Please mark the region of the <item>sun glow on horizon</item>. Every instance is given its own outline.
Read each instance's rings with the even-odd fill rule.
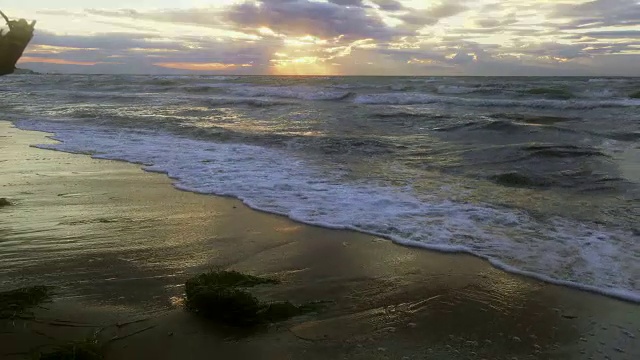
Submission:
[[[19,61],[20,64],[27,63],[44,63],[62,65],[70,65],[87,66],[91,66],[99,64],[103,64],[105,62],[93,61],[78,61],[62,59],[55,58],[33,57],[27,56],[23,56]]]
[[[157,63],[153,63],[154,66],[164,67],[164,68],[185,70],[200,71],[217,71],[233,69],[247,67],[252,67],[252,64],[236,64],[214,63],[202,63],[180,62],[161,62]]]

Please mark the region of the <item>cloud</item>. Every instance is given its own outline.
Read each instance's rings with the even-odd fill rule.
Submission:
[[[372,0],[372,2],[378,6],[380,10],[391,12],[401,11],[405,9],[404,5],[398,1],[396,0]]]
[[[235,69],[239,67],[251,67],[251,64],[237,64],[215,63],[200,63],[178,62],[157,62],[152,65],[166,68],[196,71],[221,71]]]
[[[640,30],[615,30],[611,31],[603,31],[587,32],[581,35],[595,38],[619,39],[640,39]]]
[[[248,72],[258,74],[268,72],[269,62],[275,48],[282,44],[282,40],[271,40],[258,43],[243,40],[229,41],[222,39],[194,36],[183,36],[167,39],[152,34],[130,33],[114,33],[90,35],[65,35],[39,31],[26,52],[28,56],[25,61],[36,64],[35,70],[52,71],[56,68],[69,69],[62,65],[103,65],[94,67],[95,71],[147,73],[156,71],[155,67],[168,70],[201,71],[229,71]],[[48,65],[44,69],[40,65]]]
[[[74,71],[185,73],[198,71],[255,74],[273,73],[275,67],[297,66],[348,74],[481,74],[485,75],[498,74],[589,74],[595,71],[611,75],[619,70],[606,67],[614,63],[629,74],[639,75],[640,51],[640,6],[638,0],[564,0],[555,2],[547,0],[444,0],[436,2],[395,0],[238,0],[229,5],[192,8],[153,9],[74,9],[37,11],[42,16],[38,32],[26,54],[40,62],[31,64],[52,69],[74,69],[73,62],[82,63]],[[115,32],[91,33],[90,29],[77,35],[64,35],[48,32],[44,25],[61,20],[63,16]],[[411,4],[426,4],[431,6],[425,9],[414,9]]]
[[[89,35],[59,35],[49,31],[37,30],[31,45],[42,45],[64,47],[87,48],[97,48],[105,50],[116,50],[124,48],[142,48],[164,46],[179,49],[184,47],[178,43],[160,38],[158,34],[142,33],[128,33],[124,32],[120,33],[115,32]]]
[[[475,20],[475,24],[483,28],[492,28],[492,29],[506,26],[514,24],[518,22],[518,20],[514,12],[504,17],[499,19],[495,17],[489,18],[481,18]]]
[[[437,23],[442,19],[453,16],[468,10],[466,6],[456,3],[445,3],[423,10],[418,10],[412,9],[408,12],[404,14],[396,16],[399,19],[408,25],[422,27],[422,26],[433,25]]]
[[[225,11],[224,17],[227,22],[244,31],[253,31],[264,26],[279,34],[290,36],[302,36],[309,35],[321,38],[333,38],[341,36],[348,40],[372,38],[381,40],[390,39],[396,36],[411,34],[389,26],[376,14],[363,7],[351,6],[343,6],[347,3],[360,4],[356,1],[341,1],[342,5],[332,2],[325,3],[305,0],[283,0],[279,1],[245,2],[233,6]]]
[[[365,6],[362,1],[363,0],[329,0],[329,2],[335,4],[345,6],[363,7]]]
[[[570,19],[570,23],[564,26],[565,29],[576,28],[592,28],[614,26],[625,26],[640,25],[640,3],[636,0],[597,0],[578,4],[558,4],[550,16],[558,18],[566,18]]]
[[[44,63],[62,65],[67,65],[88,66],[93,66],[104,62],[78,61],[55,58],[37,57],[25,56],[20,59],[19,63]]]
[[[207,8],[171,9],[143,11],[139,11],[134,9],[107,10],[99,9],[85,9],[87,14],[105,17],[120,18],[125,18],[137,20],[141,20],[200,26],[212,28],[224,28],[221,10],[217,8],[209,7]]]

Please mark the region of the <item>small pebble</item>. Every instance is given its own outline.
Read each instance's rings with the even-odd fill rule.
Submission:
[[[381,347],[377,349],[379,350],[377,351],[384,352],[386,351],[386,348]]]
[[[519,337],[515,336],[511,339],[517,342],[521,342],[521,339]]]

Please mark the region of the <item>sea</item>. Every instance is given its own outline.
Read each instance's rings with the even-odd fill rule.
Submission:
[[[0,115],[22,129],[50,132],[60,143],[40,147],[137,163],[148,171],[166,173],[179,189],[200,193],[235,197],[254,209],[282,215],[302,223],[337,229],[348,229],[383,237],[404,246],[447,252],[469,253],[487,260],[498,268],[554,283],[578,288],[640,303],[640,100],[632,95],[640,90],[640,78],[548,77],[358,77],[19,75],[0,78]]]

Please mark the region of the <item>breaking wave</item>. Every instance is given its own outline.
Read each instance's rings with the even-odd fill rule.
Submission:
[[[554,216],[543,219],[535,218],[522,211],[481,204],[422,198],[409,189],[391,187],[368,182],[344,180],[336,171],[319,168],[279,150],[242,144],[228,144],[190,139],[152,131],[121,131],[93,126],[80,126],[64,122],[18,121],[20,128],[50,132],[64,142],[40,147],[68,152],[97,154],[97,158],[122,160],[145,165],[145,170],[165,173],[176,181],[175,187],[194,192],[237,197],[252,208],[287,216],[297,221],[331,228],[355,230],[388,238],[400,244],[450,252],[466,252],[487,259],[497,267],[549,281],[640,302],[640,284],[634,281],[639,277],[636,255],[640,238],[629,231]],[[498,177],[499,181],[514,183],[528,182],[526,178],[510,175]],[[535,151],[547,149],[531,147]]]
[[[556,109],[589,109],[615,107],[631,107],[640,106],[640,100],[631,99],[599,101],[573,100],[531,99],[524,100],[518,99],[471,98],[449,97],[420,93],[384,93],[382,94],[373,94],[357,96],[354,100],[355,103],[373,105],[404,105],[427,104],[443,104],[458,105],[478,107],[522,107]]]
[[[286,98],[306,100],[342,100],[348,97],[353,93],[345,91],[330,90],[314,87],[297,86],[293,87],[263,87],[257,86],[255,87],[237,88],[229,90],[231,93],[238,96],[253,97],[269,97]]]

